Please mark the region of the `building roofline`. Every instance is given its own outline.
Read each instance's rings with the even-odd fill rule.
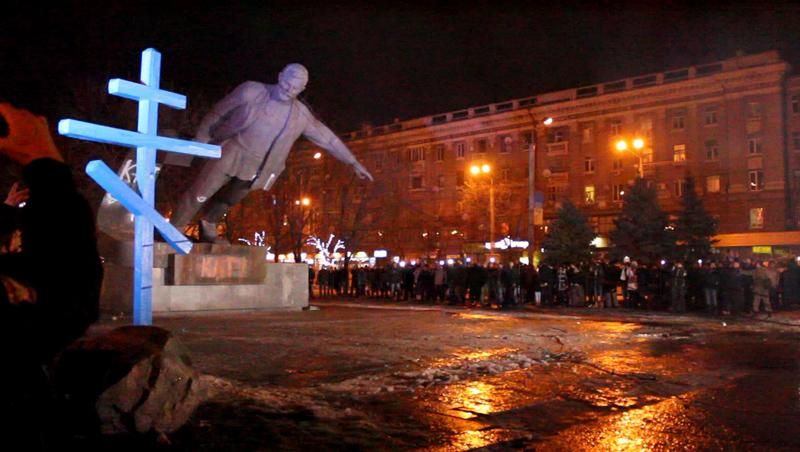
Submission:
[[[655,86],[712,76],[717,74],[783,62],[776,49],[751,55],[741,55],[728,59],[654,73],[642,74],[622,79],[573,88],[555,91],[483,105],[401,121],[397,120],[390,124],[367,127],[339,135],[346,140],[355,140],[386,135],[402,131],[445,124],[517,110],[529,109],[542,106],[624,92]]]

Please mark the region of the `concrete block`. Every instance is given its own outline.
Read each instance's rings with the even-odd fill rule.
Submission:
[[[309,306],[308,281],[308,268],[306,264],[265,262],[265,248],[240,246],[197,244],[189,256],[181,256],[166,252],[160,261],[167,263],[162,267],[153,268],[153,313],[230,310],[302,310]],[[123,244],[112,244],[111,249],[118,250],[113,259],[105,258],[105,274],[101,298],[101,309],[106,314],[132,313],[133,273],[130,260],[124,258]]]

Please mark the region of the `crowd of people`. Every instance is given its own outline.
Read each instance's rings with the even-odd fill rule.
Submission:
[[[797,259],[781,259],[725,258],[691,263],[663,261],[644,265],[626,257],[621,262],[599,259],[584,265],[567,264],[555,265],[545,262],[538,266],[518,265],[511,263],[481,265],[477,263],[465,264],[457,260],[451,266],[436,261],[404,266],[393,263],[375,267],[353,266],[347,271],[342,267],[323,267],[319,271],[309,270],[309,285],[311,296],[328,297],[366,297],[391,300],[471,306],[491,306],[502,308],[525,305],[667,310],[672,312],[703,311],[717,315],[771,313],[773,309],[800,303],[800,269]]]

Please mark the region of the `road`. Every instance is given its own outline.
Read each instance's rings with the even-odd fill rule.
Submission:
[[[476,449],[493,450],[800,450],[800,352],[800,327],[770,321],[595,310],[488,311],[413,307],[394,308],[374,303],[372,308],[348,306],[335,302],[319,302],[320,310],[289,313],[251,313],[188,315],[157,318],[155,323],[174,332],[188,347],[210,397],[186,427],[171,435],[172,450],[436,450],[449,451]]]

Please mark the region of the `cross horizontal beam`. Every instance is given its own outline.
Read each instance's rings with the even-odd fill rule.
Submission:
[[[142,100],[147,100],[179,109],[186,109],[186,96],[168,91],[155,88],[121,79],[113,79],[109,81],[108,90],[110,94],[137,101]]]
[[[155,148],[166,151],[211,158],[219,158],[221,155],[220,146],[160,136],[147,135],[140,133],[86,122],[72,119],[65,119],[58,122],[58,132],[69,137],[91,141],[136,148],[141,147]]]

